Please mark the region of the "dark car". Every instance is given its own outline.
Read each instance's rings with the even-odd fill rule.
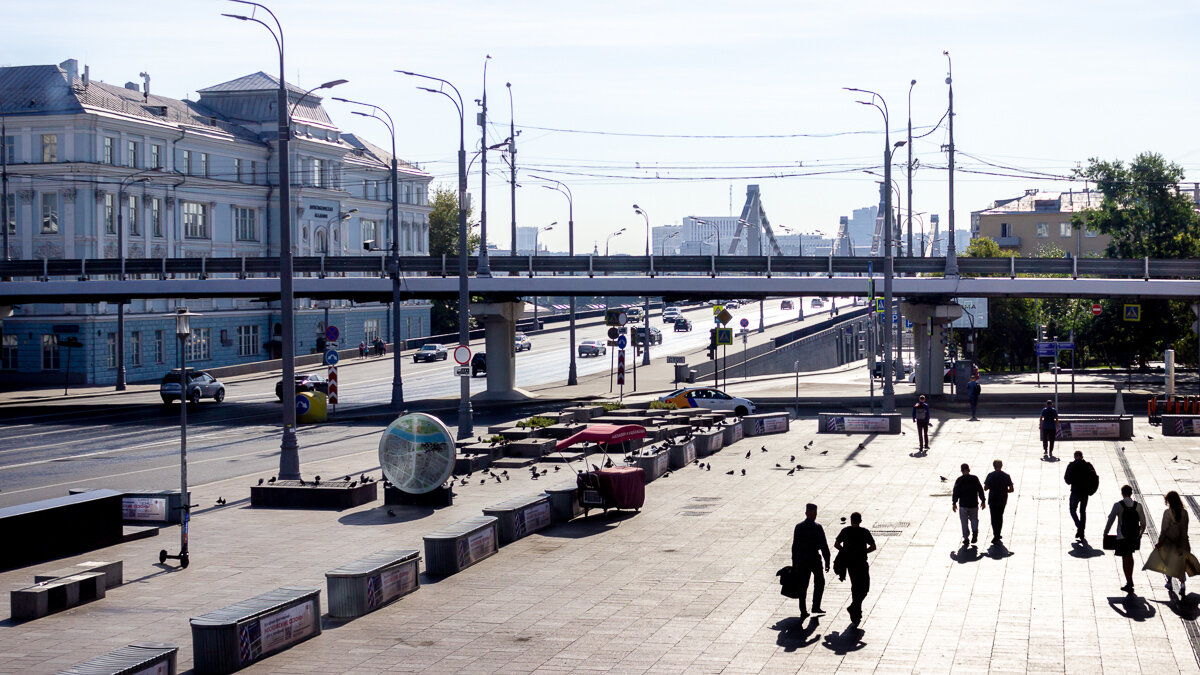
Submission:
[[[413,355],[413,362],[445,360],[448,358],[448,352],[445,346],[440,344],[425,344]]]
[[[690,320],[681,317],[674,322],[674,332],[690,332],[692,329],[692,324]]]
[[[486,365],[486,352],[478,352],[473,355],[470,365],[472,378],[482,374],[486,374],[487,370]]]
[[[186,399],[193,404],[198,404],[201,398],[211,397],[216,403],[221,403],[225,396],[225,388],[223,384],[204,371],[189,369]],[[160,395],[164,404],[181,399],[181,373],[176,369],[164,375],[160,385]]]
[[[319,374],[311,373],[304,374],[298,373],[294,375],[296,393],[313,392],[318,392],[328,394],[328,381]],[[275,391],[277,399],[283,400],[283,381],[281,380],[276,383]]]
[[[661,344],[663,340],[662,332],[657,328],[652,326],[649,328],[650,332],[650,344]],[[634,337],[634,344],[642,344],[645,338],[646,328],[645,326],[639,326],[635,328]]]

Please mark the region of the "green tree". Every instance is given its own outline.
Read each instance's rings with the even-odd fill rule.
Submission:
[[[459,210],[456,188],[439,184],[430,191],[430,204],[432,208],[429,217],[429,250],[431,256],[440,258],[444,254],[448,260],[454,260],[453,269],[457,270],[459,252]],[[433,334],[455,333],[458,329],[458,299],[440,299],[433,301],[431,311],[431,330]],[[471,232],[473,225],[468,210],[468,250],[473,251],[479,247],[479,237]]]
[[[1037,319],[1037,300],[1021,298],[991,298],[988,307],[988,329],[976,332],[976,351],[981,367],[989,371],[1022,370],[1033,363],[1034,353],[1035,327]],[[972,240],[962,254],[967,257],[990,258],[1014,257],[1015,252],[1001,249],[995,241],[986,237],[979,237]],[[961,342],[965,340],[965,331],[955,331],[955,339]]]

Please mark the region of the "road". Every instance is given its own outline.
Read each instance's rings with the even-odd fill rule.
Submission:
[[[132,386],[128,392],[79,399],[69,398],[0,406],[0,507],[64,495],[69,487],[101,487],[124,489],[177,486],[179,470],[179,407],[162,405],[155,386]],[[189,483],[196,485],[239,476],[268,478],[278,469],[279,403],[273,394],[278,373],[228,380],[226,401],[219,405],[207,400],[188,412]],[[391,388],[391,357],[344,361],[339,370],[342,397],[341,420],[297,429],[303,462],[361,453],[364,471],[372,470],[381,422],[377,419],[346,419],[350,413],[388,401]],[[565,380],[568,366],[568,332],[565,328],[532,335],[533,350],[517,354],[517,384],[523,388]],[[404,364],[405,400],[443,399],[446,408],[457,408],[458,383],[448,362],[414,364],[406,351]],[[663,330],[663,344],[651,347],[651,357],[660,364],[665,356],[704,350],[712,314],[709,306],[688,308],[684,314],[695,322],[692,332],[674,333],[655,312],[650,324]],[[796,328],[796,310],[781,310],[779,299],[763,308],[768,331],[751,335],[752,344]],[[609,372],[610,357],[577,359],[580,379]],[[578,326],[577,339],[605,339],[607,328],[595,320]],[[510,410],[476,412],[476,427],[512,418]],[[759,306],[752,304],[732,311],[734,327],[745,316],[757,330]],[[486,383],[483,377],[472,379],[472,392],[484,391]],[[805,315],[816,322],[828,314],[814,314],[805,298]]]

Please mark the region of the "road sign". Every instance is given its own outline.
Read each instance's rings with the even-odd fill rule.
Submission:
[[[739,323],[739,325],[743,328],[747,328],[749,325],[749,320],[746,318],[742,318]]]
[[[718,315],[725,310],[725,306],[721,304],[714,304],[713,307],[713,314],[714,316]]]
[[[325,335],[327,339],[332,342],[336,342],[340,336],[339,329],[335,326],[331,325],[326,328]]]
[[[618,318],[622,310],[618,309],[607,309],[605,313],[605,324],[609,326],[618,326]]]
[[[471,359],[471,351],[468,345],[460,345],[455,347],[453,355],[456,362],[460,365],[467,365]]]
[[[455,376],[464,377],[470,377],[470,367],[464,365],[454,366],[453,371]]]
[[[613,346],[613,347],[617,346],[617,340],[608,340],[607,342],[607,346]]]
[[[620,335],[616,341],[617,347],[620,349],[625,349],[628,343],[627,339],[625,335]]]
[[[1063,342],[1042,342],[1037,344],[1037,355],[1044,357],[1054,356],[1057,352],[1066,351],[1071,351],[1075,349],[1075,343],[1070,341]]]
[[[624,327],[628,322],[628,316],[626,312],[622,310],[617,315],[617,325]]]
[[[723,325],[727,325],[733,318],[731,314],[727,310],[723,309],[717,315],[715,319]]]
[[[310,410],[310,403],[309,398],[301,394],[297,394],[295,402],[297,415],[304,415]]]
[[[1140,304],[1124,304],[1124,320],[1128,322],[1140,322],[1140,311],[1141,307]]]
[[[884,298],[875,298],[875,312],[883,313],[885,310]]]
[[[336,349],[330,349],[325,352],[324,356],[324,360],[327,365],[332,366],[336,366],[339,360],[339,355]]]
[[[617,327],[609,327],[607,334],[610,340],[616,340],[620,332]]]
[[[1094,316],[1099,316],[1102,312],[1102,307],[1100,303],[1096,303],[1092,305],[1091,311]]]
[[[336,366],[331,365],[328,369],[328,389],[327,387],[328,403],[335,406],[338,402],[338,371]]]
[[[682,356],[667,356],[667,363],[672,364],[686,364],[686,357]]]
[[[733,329],[729,328],[718,328],[716,331],[716,345],[733,345]]]

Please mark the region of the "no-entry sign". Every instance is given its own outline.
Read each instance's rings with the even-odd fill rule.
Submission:
[[[1091,311],[1094,316],[1099,316],[1102,312],[1102,306],[1098,303],[1092,305]]]
[[[459,345],[454,350],[453,355],[456,362],[460,365],[467,365],[471,359],[471,351],[469,347],[465,345]]]

